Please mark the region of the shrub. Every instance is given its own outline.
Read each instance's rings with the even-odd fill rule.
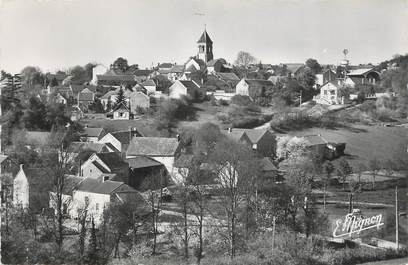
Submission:
[[[210,97],[209,101],[212,106],[216,106],[217,104],[217,102],[214,96],[210,96]]]
[[[234,104],[242,106],[246,106],[252,103],[252,101],[248,96],[236,95],[231,98],[231,102]]]
[[[225,113],[217,113],[216,116],[216,118],[224,124],[230,123],[230,121],[229,116]]]
[[[229,102],[223,99],[221,99],[218,101],[219,105],[224,106],[228,106],[229,104]]]
[[[358,248],[352,249],[348,248],[332,252],[329,258],[329,265],[346,265],[357,264],[367,262],[384,260],[394,258],[405,257],[408,253],[406,249],[400,250],[397,254],[396,250],[390,249],[382,250],[384,249],[371,249],[360,247],[362,248]]]

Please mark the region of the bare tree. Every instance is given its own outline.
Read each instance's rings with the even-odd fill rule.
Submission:
[[[58,247],[58,251],[61,251],[63,244],[63,224],[64,220],[63,217],[65,204],[64,193],[66,185],[65,181],[70,168],[70,158],[67,151],[68,144],[65,140],[69,132],[65,130],[54,130],[52,133],[46,145],[42,149],[44,153],[42,155],[45,166],[49,169],[53,182],[53,192],[54,208],[56,215],[56,242]]]
[[[324,179],[323,182],[324,192],[323,196],[324,213],[326,209],[326,190],[328,186],[329,185],[330,185],[331,174],[334,172],[334,168],[333,164],[329,161],[328,161],[323,164]]]
[[[254,56],[252,56],[249,52],[241,51],[237,54],[237,57],[235,61],[235,65],[239,66],[239,67],[243,68],[245,77],[247,76],[249,67],[251,63],[252,64],[256,62],[256,60]]]
[[[381,166],[381,161],[380,161],[376,158],[374,158],[369,161],[369,167],[371,171],[372,181],[372,188],[374,191],[375,187],[376,177]]]
[[[214,150],[210,158],[210,165],[216,173],[221,190],[222,195],[221,200],[227,216],[228,239],[229,245],[229,254],[231,259],[235,258],[237,245],[239,220],[239,214],[245,201],[246,192],[249,192],[248,187],[253,179],[253,177],[259,164],[252,150],[251,150],[246,146],[228,139],[223,139],[216,143]]]
[[[152,255],[157,254],[157,240],[159,219],[159,215],[161,211],[163,202],[163,191],[166,186],[168,186],[167,176],[167,172],[161,171],[155,176],[150,177],[152,178],[147,178],[143,181],[141,185],[142,189],[147,190],[148,203],[150,204],[151,210],[151,224],[153,240],[152,249]]]

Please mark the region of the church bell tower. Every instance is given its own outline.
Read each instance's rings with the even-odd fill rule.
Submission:
[[[213,60],[213,43],[206,30],[205,29],[201,36],[197,42],[198,48],[198,54],[197,58],[202,60],[206,63],[209,61]]]

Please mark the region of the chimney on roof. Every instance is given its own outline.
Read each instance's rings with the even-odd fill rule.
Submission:
[[[177,141],[180,142],[181,139],[180,134],[177,134],[176,137],[177,137]]]
[[[20,164],[20,170],[23,170],[23,165],[25,164]]]
[[[88,128],[88,124],[84,124],[86,125],[83,127]]]
[[[103,176],[102,181],[103,182],[107,181],[108,179],[109,181],[109,176]]]
[[[230,133],[232,132],[232,128],[230,126],[228,129],[229,134]]]

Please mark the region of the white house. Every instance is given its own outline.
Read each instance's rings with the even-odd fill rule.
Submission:
[[[186,95],[194,96],[194,93],[198,92],[200,88],[200,87],[196,82],[188,80],[178,80],[172,84],[169,89],[169,97],[172,98],[178,99],[182,96],[188,96]]]
[[[80,172],[81,176],[95,179],[103,175],[109,175],[111,179],[127,181],[128,176],[129,164],[122,160],[122,158],[116,153],[94,153],[81,165]]]
[[[116,120],[129,120],[130,118],[130,110],[125,102],[122,102],[116,106],[113,110],[113,119]]]
[[[64,212],[71,218],[76,218],[86,210],[88,218],[93,218],[97,227],[103,220],[103,211],[113,202],[120,202],[122,203],[129,200],[140,205],[142,207],[146,207],[146,202],[139,192],[122,182],[110,180],[108,177],[102,177],[98,179],[86,178],[81,179],[76,178],[68,189],[64,190],[63,203]],[[51,208],[55,208],[55,193],[50,193],[50,201],[49,203]]]
[[[150,94],[154,94],[156,91],[157,87],[155,83],[152,79],[149,79],[147,80],[141,84],[147,91],[148,96]]]
[[[107,134],[99,140],[99,143],[105,143],[108,148],[111,152],[125,153],[128,147],[130,142],[133,137],[139,137],[144,136],[136,129],[138,128],[134,127],[126,131],[120,131],[112,132]]]
[[[106,133],[104,129],[103,128],[99,128],[89,127],[86,126],[81,134],[81,140],[83,141],[95,143],[99,141]]]
[[[242,95],[244,96],[248,96],[252,99],[262,96],[265,91],[270,89],[274,86],[273,85],[272,81],[268,80],[258,79],[247,79],[243,78],[236,86],[236,94]]]
[[[24,171],[23,166],[21,163],[20,168],[20,169],[14,179],[13,184],[13,205],[17,206],[21,206],[23,208],[28,208],[29,206],[29,184],[28,179]]]
[[[340,86],[335,82],[329,82],[325,84],[320,88],[320,95],[316,97],[315,96],[315,101],[320,104],[329,105],[344,104],[345,99],[343,98],[345,97],[340,97],[339,92]]]
[[[146,137],[133,137],[126,152],[126,158],[130,158],[134,157],[143,156],[149,157],[163,164],[166,168],[169,174],[175,173],[174,167],[175,159],[180,153],[181,148],[178,138]],[[178,182],[177,177],[172,177],[174,182]]]

